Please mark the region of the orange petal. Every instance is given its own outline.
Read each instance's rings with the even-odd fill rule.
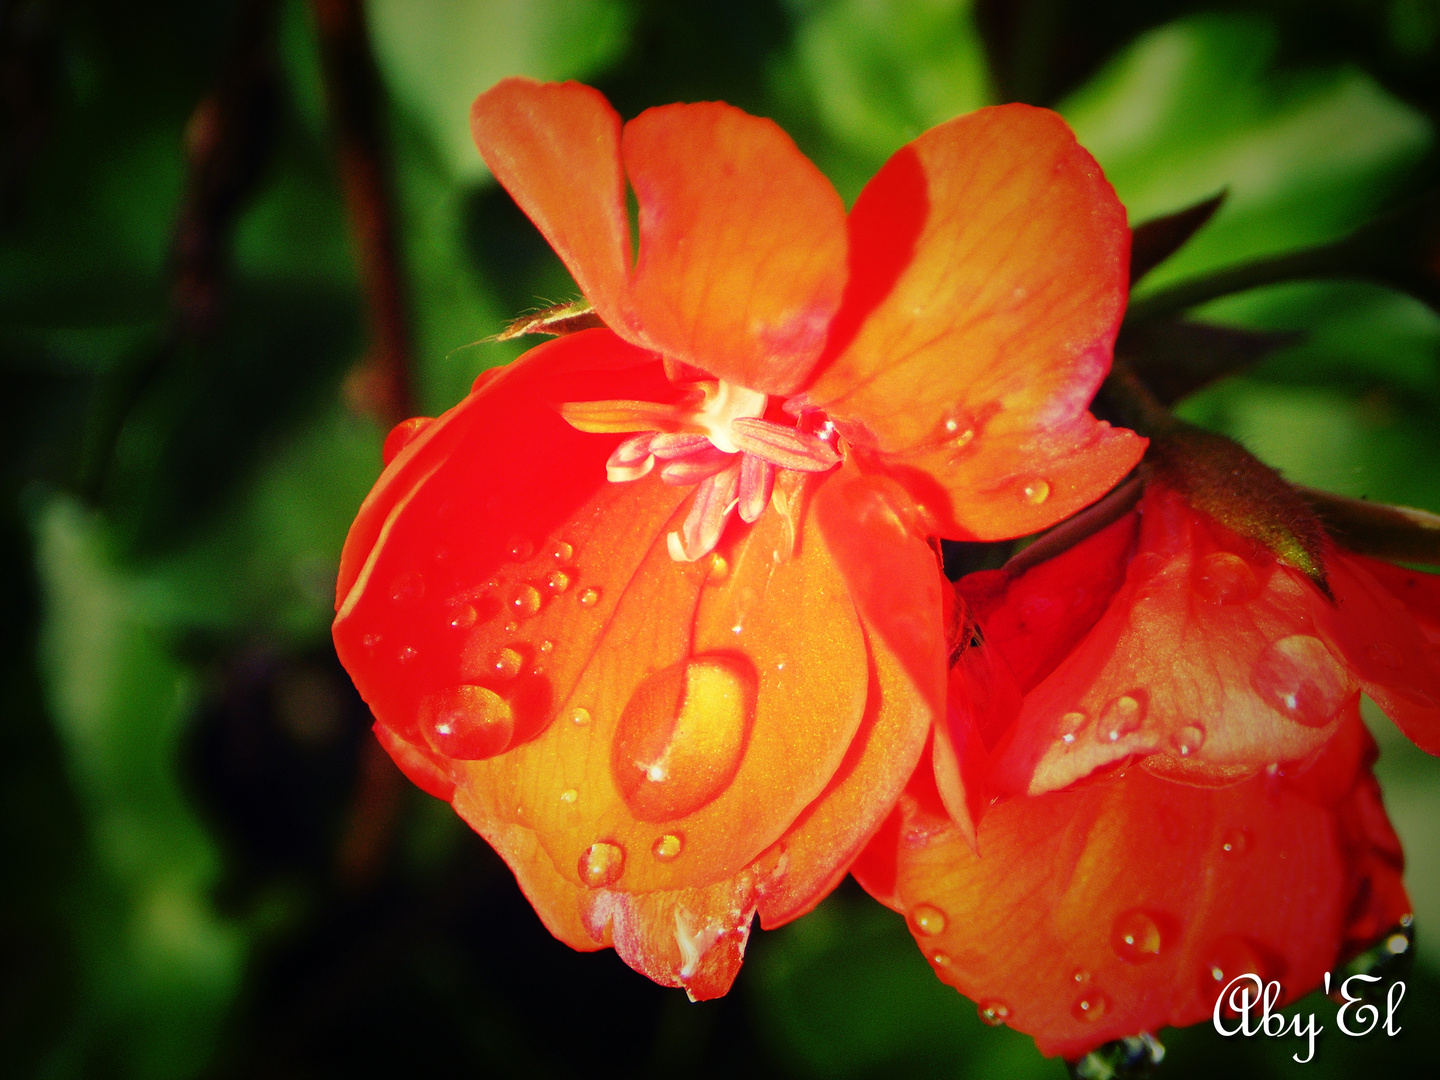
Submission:
[[[1429,638],[1405,603],[1416,605],[1422,617],[1433,618],[1440,604],[1422,602],[1426,592],[1436,593],[1436,578],[1358,557],[1332,548],[1326,555],[1327,576],[1335,599],[1333,605],[1317,595],[1310,606],[1323,635],[1343,656],[1365,690],[1415,744],[1430,754],[1440,754],[1440,644]],[[1376,569],[1385,577],[1377,580]]]
[[[1364,759],[1324,805],[1292,789],[1283,778],[1257,777],[1223,789],[1194,788],[1137,771],[1075,790],[1011,800],[990,809],[980,828],[980,857],[953,828],[921,845],[896,847],[896,893],[917,941],[940,977],[976,1001],[983,1015],[1031,1034],[1043,1053],[1076,1057],[1110,1039],[1208,1019],[1224,983],[1245,971],[1281,980],[1287,1002],[1315,987],[1356,939],[1360,922],[1385,929],[1409,910],[1396,866],[1365,819],[1376,809]],[[1345,723],[1361,726],[1353,705]]]
[[[850,282],[821,367],[806,396],[827,410],[852,441],[891,455],[912,455],[908,464],[929,474],[942,493],[921,496],[947,535],[988,539],[1026,532],[1059,519],[1102,494],[1138,460],[1144,441],[1095,423],[1085,409],[1107,370],[1126,295],[1129,235],[1124,212],[1098,166],[1056,114],[1019,104],[976,111],[934,128],[897,153],[867,186],[850,215]]]
[[[943,713],[946,656],[940,621],[942,576],[933,550],[907,523],[904,492],[886,478],[857,476],[848,465],[821,485],[815,496],[815,517],[858,605],[869,651],[870,685],[863,723],[829,786],[783,838],[785,870],[761,895],[761,924],[770,929],[805,913],[828,893],[889,812],[915,768],[934,719]]]
[[[624,163],[639,204],[640,251],[634,279],[635,300],[645,339],[652,347],[724,379],[768,393],[788,394],[804,382],[821,350],[845,282],[846,229],[843,203],[829,182],[772,121],[751,116],[720,102],[653,107],[626,125],[623,138]]]
[[[1315,633],[1310,600],[1319,595],[1307,579],[1186,505],[1179,495],[1153,483],[1144,497],[1141,534],[1125,582],[1095,626],[1053,672],[1028,693],[1013,730],[997,752],[992,779],[1000,792],[1033,794],[1063,788],[1101,768],[1135,757],[1145,758],[1146,767],[1197,783],[1228,783],[1277,762],[1302,760],[1329,740],[1359,688],[1340,658]],[[1081,581],[1091,569],[1075,555],[1079,548],[1054,560]]]
[[[629,297],[629,273],[632,260],[624,178],[620,158],[621,120],[600,92],[577,83],[542,83],[514,76],[501,81],[476,99],[471,110],[471,131],[485,163],[562,259],[584,294],[608,326],[633,338]]]

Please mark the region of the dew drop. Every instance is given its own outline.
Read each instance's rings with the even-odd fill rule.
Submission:
[[[1062,741],[1068,744],[1074,743],[1077,736],[1088,722],[1089,718],[1084,711],[1069,711],[1062,715],[1058,724],[1057,731]]]
[[[997,1000],[981,1001],[977,1006],[977,1013],[982,1023],[992,1027],[1003,1026],[1009,1019],[1011,1015],[1011,1009],[1004,1002]]]
[[[1189,756],[1199,752],[1203,745],[1206,735],[1204,727],[1198,724],[1187,724],[1172,736],[1172,745],[1176,754],[1183,757]]]
[[[581,606],[588,607],[592,607],[597,604],[600,598],[600,594],[598,590],[592,587],[587,587],[578,594],[577,599]]]
[[[561,802],[568,804],[572,804],[576,802],[578,798],[578,791],[573,788],[569,788],[562,791],[559,796]]]
[[[513,634],[519,630],[519,621],[511,620],[504,625],[504,631],[508,634]]]
[[[1242,827],[1228,829],[1223,835],[1221,841],[1222,851],[1228,855],[1240,856],[1246,853],[1251,847],[1251,836],[1249,830]]]
[[[508,550],[510,560],[517,562],[523,562],[531,558],[534,552],[534,544],[526,538],[517,538],[511,544]]]
[[[1328,724],[1354,692],[1349,675],[1321,640],[1311,635],[1298,634],[1284,637],[1270,645],[1261,655],[1251,673],[1251,684],[1265,701],[1293,721],[1307,727],[1322,727]]]
[[[573,579],[571,573],[563,569],[558,569],[551,572],[546,579],[546,588],[552,594],[557,595],[565,592],[571,586]]]
[[[583,852],[578,861],[577,869],[582,880],[589,888],[600,888],[612,884],[619,879],[623,870],[625,855],[624,849],[618,844],[607,841],[601,841],[593,844]]]
[[[549,558],[558,563],[566,563],[574,556],[574,546],[568,542],[563,540],[557,540],[551,544],[548,550]]]
[[[555,644],[552,640],[546,639],[539,642],[538,651],[543,654],[549,654],[554,651]]]
[[[368,633],[363,635],[362,642],[366,648],[371,649],[375,648],[381,641],[380,635],[373,633]]]
[[[1123,695],[1111,701],[1104,709],[1099,725],[1096,730],[1097,737],[1103,741],[1116,742],[1137,730],[1144,719],[1145,708],[1139,696]]]
[[[396,580],[392,588],[392,599],[399,603],[411,603],[417,601],[423,597],[425,590],[425,582],[423,576],[417,571],[412,570],[404,573]]]
[[[1074,985],[1078,987],[1088,987],[1093,982],[1093,976],[1091,972],[1083,968],[1077,968],[1072,972],[1071,979]]]
[[[1372,643],[1366,650],[1367,656],[1382,666],[1394,670],[1400,670],[1403,666],[1403,662],[1397,649],[1393,645],[1386,643]]]
[[[942,418],[937,431],[938,440],[945,448],[954,453],[964,450],[974,439],[976,434],[974,419],[967,410],[958,409],[946,413]]]
[[[590,723],[591,719],[591,713],[586,709],[578,706],[571,709],[569,713],[569,718],[572,723],[577,726],[584,726]]]
[[[474,606],[470,604],[464,604],[456,610],[450,622],[451,626],[457,629],[467,629],[475,624],[477,620],[477,612]]]
[[[655,858],[662,862],[672,861],[680,855],[683,847],[683,838],[677,834],[664,834],[656,839],[652,846],[652,853]]]
[[[918,932],[923,935],[932,936],[945,932],[947,921],[944,912],[932,905],[921,903],[911,910],[911,917]]]
[[[1163,944],[1161,930],[1155,919],[1142,910],[1132,909],[1120,914],[1113,923],[1110,936],[1110,944],[1120,958],[1132,964],[1144,963],[1159,957]]]
[[[1217,940],[1204,953],[1198,974],[1201,997],[1207,1001],[1214,1001],[1217,994],[1233,979],[1244,974],[1258,975],[1262,982],[1269,981],[1270,967],[1255,947],[1243,937],[1229,936]]]
[[[1023,494],[1026,501],[1034,505],[1041,505],[1049,498],[1051,491],[1051,485],[1044,479],[1036,479],[1026,483],[1023,489]]]
[[[1098,1021],[1107,1013],[1110,1003],[1108,997],[1101,991],[1092,989],[1080,995],[1072,1005],[1071,1012],[1078,1019],[1089,1021]]]
[[[712,584],[719,584],[728,579],[730,572],[730,565],[724,557],[716,553],[712,555],[706,581]]]
[[[622,712],[612,746],[612,774],[628,806],[640,820],[667,820],[687,814],[714,800],[731,782],[741,763],[753,719],[757,685],[754,670],[741,660],[727,656],[699,656],[650,674],[640,683]]]
[[[538,613],[542,605],[542,598],[540,592],[533,585],[525,584],[518,587],[512,595],[509,604],[510,611],[520,619],[527,619]]]
[[[508,679],[513,678],[520,673],[524,663],[524,659],[520,652],[511,647],[506,647],[499,650],[495,655],[492,661],[492,667],[496,676],[502,679]]]
[[[939,967],[948,967],[952,962],[951,957],[946,953],[942,951],[938,951],[932,955],[931,959],[934,964]]]
[[[401,663],[407,664],[412,662],[418,657],[418,650],[412,646],[405,646],[398,652],[398,658]]]
[[[1230,605],[1243,603],[1255,597],[1261,591],[1258,579],[1249,564],[1240,556],[1228,551],[1217,551],[1204,556],[1197,565],[1194,582],[1196,591],[1206,600],[1217,605]]]
[[[488,687],[462,684],[429,696],[421,701],[419,724],[422,735],[434,751],[455,760],[478,760],[495,756],[507,747],[513,734],[515,723],[511,704]]]

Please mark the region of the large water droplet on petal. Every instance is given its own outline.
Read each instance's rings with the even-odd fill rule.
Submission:
[[[989,1026],[1003,1026],[1011,1016],[1011,1009],[1002,1001],[992,999],[977,1003],[977,1011],[980,1021]]]
[[[421,703],[419,725],[426,742],[439,754],[458,760],[480,760],[499,754],[508,746],[514,732],[515,720],[510,703],[491,689],[474,685],[460,685],[428,696]]]
[[[1240,975],[1251,974],[1258,976],[1262,983],[1270,979],[1270,965],[1252,943],[1240,936],[1227,936],[1214,941],[1202,955],[1199,973],[1199,986],[1202,999],[1211,1004],[1228,983]]]
[[[1219,605],[1229,605],[1243,603],[1258,595],[1260,586],[1254,571],[1242,557],[1231,552],[1217,551],[1203,557],[1197,565],[1194,578],[1196,591],[1206,600]]]
[[[520,652],[512,647],[506,647],[497,651],[492,661],[492,667],[496,677],[503,679],[509,679],[518,675],[524,664],[524,658]]]
[[[568,541],[558,540],[549,545],[548,553],[551,559],[557,563],[566,563],[574,556],[574,548]]]
[[[582,881],[591,888],[601,888],[612,884],[618,880],[623,870],[625,855],[624,849],[618,844],[607,841],[601,841],[593,844],[583,852],[579,859],[577,868]]]
[[[756,677],[747,660],[725,655],[698,656],[649,675],[635,690],[621,715],[612,747],[612,770],[616,783],[632,812],[642,820],[667,820],[685,815],[709,803],[727,787],[737,771],[748,740],[755,707]]]
[[[1105,1015],[1108,1010],[1110,1003],[1106,994],[1101,991],[1092,989],[1079,996],[1072,1005],[1071,1013],[1078,1019],[1089,1021],[1098,1021]]]
[[[551,572],[546,579],[546,587],[549,592],[555,595],[563,593],[570,587],[573,577],[571,573],[564,569],[558,569]]]
[[[1057,727],[1057,733],[1065,744],[1073,743],[1078,735],[1089,721],[1089,715],[1082,711],[1068,711],[1061,716]]]
[[[1096,736],[1103,741],[1116,742],[1137,730],[1143,721],[1145,713],[1144,694],[1135,693],[1121,696],[1111,701],[1103,710],[1099,724],[1096,729]]]
[[[947,921],[944,912],[932,905],[922,903],[914,907],[911,912],[911,917],[917,931],[921,934],[931,936],[943,933],[946,927]]]
[[[1271,644],[1261,655],[1251,673],[1251,684],[1264,700],[1291,720],[1308,727],[1323,727],[1329,723],[1354,692],[1349,675],[1321,640],[1311,635],[1298,634],[1285,637]]]
[[[580,605],[586,607],[593,607],[599,602],[600,594],[598,590],[592,587],[588,587],[580,591],[577,598]]]
[[[1110,943],[1118,956],[1131,963],[1145,963],[1158,957],[1163,946],[1161,930],[1155,919],[1141,909],[1131,909],[1120,914],[1112,925]]]
[[[473,605],[466,603],[456,609],[449,624],[456,629],[467,629],[476,623],[478,616],[477,609]]]
[[[577,726],[583,726],[589,724],[591,720],[591,714],[586,708],[577,706],[571,709],[568,715],[571,722]]]

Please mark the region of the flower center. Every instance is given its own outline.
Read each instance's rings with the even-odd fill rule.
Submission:
[[[694,561],[713,551],[733,513],[747,523],[756,521],[770,502],[778,470],[812,473],[825,472],[840,462],[834,426],[817,411],[783,402],[781,412],[794,420],[789,424],[763,418],[771,402],[766,394],[722,380],[700,380],[689,384],[682,402],[673,405],[642,401],[604,401],[564,403],[560,414],[576,429],[597,433],[634,432],[615,449],[605,465],[610,482],[636,481],[658,467],[662,483],[698,487],[683,527],[666,538],[670,556],[677,561]]]

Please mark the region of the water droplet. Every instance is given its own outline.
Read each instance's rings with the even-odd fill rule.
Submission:
[[[372,649],[380,643],[381,639],[380,635],[373,633],[368,633],[363,635],[362,642],[366,648]]]
[[[1090,1021],[1098,1021],[1107,1013],[1110,1003],[1108,997],[1101,991],[1092,989],[1080,995],[1072,1005],[1071,1012],[1078,1019]]]
[[[1328,724],[1353,693],[1353,688],[1348,674],[1321,640],[1311,635],[1296,634],[1285,637],[1271,644],[1261,655],[1251,673],[1252,685],[1266,702],[1293,721],[1308,727],[1322,727]]]
[[[430,695],[421,702],[419,727],[426,741],[437,753],[456,760],[478,760],[495,756],[507,747],[513,734],[515,722],[510,703],[489,688],[473,685],[461,685]]]
[[[511,620],[504,625],[504,632],[508,634],[513,634],[519,630],[519,621]]]
[[[1263,982],[1268,980],[1270,966],[1250,942],[1240,936],[1227,936],[1214,942],[1203,955],[1199,973],[1200,992],[1203,999],[1213,1003],[1217,994],[1233,979],[1240,975],[1251,974],[1258,975]]]
[[[592,587],[588,587],[580,591],[577,597],[579,603],[583,606],[588,607],[592,607],[597,604],[600,598],[600,594],[598,590]]]
[[[1394,670],[1400,670],[1403,666],[1403,661],[1396,647],[1387,643],[1372,643],[1367,648],[1366,652],[1368,657],[1384,667]]]
[[[757,678],[747,664],[727,656],[702,656],[664,668],[646,677],[634,691],[620,718],[612,748],[612,773],[631,811],[642,820],[667,820],[687,814],[712,801],[729,785],[739,767],[748,740],[754,709]]]
[[[1223,835],[1221,841],[1221,847],[1223,852],[1229,855],[1244,855],[1251,847],[1251,835],[1248,829],[1240,827],[1227,830]]]
[[[976,434],[974,417],[967,411],[960,408],[947,412],[941,419],[937,433],[938,440],[953,454],[965,449],[974,439]]]
[[[713,584],[720,584],[729,578],[730,568],[728,561],[716,552],[712,555],[707,576],[707,582]]]
[[[1089,718],[1084,711],[1071,711],[1063,714],[1060,719],[1057,730],[1061,740],[1067,744],[1073,743],[1079,733],[1088,722]]]
[[[1011,1009],[1004,1002],[997,1000],[987,1000],[977,1004],[977,1013],[981,1021],[988,1026],[1003,1026],[1009,1019],[1011,1015]]]
[[[498,650],[492,661],[492,665],[495,675],[502,679],[514,678],[522,670],[524,659],[520,652],[510,646]]]
[[[475,624],[477,620],[477,612],[474,606],[469,604],[464,604],[456,610],[450,622],[451,626],[458,629],[467,629]]]
[[[548,554],[551,559],[559,564],[567,562],[574,556],[574,546],[565,540],[558,540],[549,545]]]
[[[1113,700],[1104,708],[1099,725],[1096,729],[1096,736],[1103,741],[1116,742],[1137,730],[1144,719],[1145,707],[1142,700],[1143,695],[1124,695]]]
[[[546,639],[541,641],[538,647],[538,651],[542,654],[549,654],[554,651],[555,644],[552,640]]]
[[[423,576],[417,571],[412,570],[404,573],[394,582],[392,589],[392,599],[399,603],[409,603],[417,601],[423,597],[425,590],[425,582]]]
[[[1183,757],[1195,754],[1202,748],[1206,735],[1204,727],[1198,724],[1188,724],[1181,729],[1172,736],[1172,743],[1175,753]]]
[[[526,538],[516,538],[509,547],[509,558],[516,562],[523,562],[531,558],[534,552],[534,544]]]
[[[657,860],[664,862],[672,861],[680,855],[683,847],[683,838],[677,834],[664,834],[656,839],[652,847],[652,853]]]
[[[938,951],[932,955],[931,959],[934,964],[939,967],[948,967],[952,962],[951,957],[946,953],[942,951]]]
[[[569,788],[562,791],[559,796],[561,802],[568,804],[572,804],[576,802],[578,798],[578,791],[573,788]]]
[[[520,619],[525,619],[533,616],[538,613],[542,605],[542,598],[540,593],[533,585],[525,584],[518,587],[512,595],[509,604],[510,611]]]
[[[944,912],[932,905],[922,903],[912,909],[911,916],[917,930],[920,934],[931,936],[940,934],[945,931],[947,921]]]
[[[582,853],[578,862],[578,871],[583,883],[592,888],[600,888],[612,884],[618,880],[623,870],[625,855],[624,849],[618,844],[607,841],[602,841],[593,844]]]
[[[1217,551],[1204,556],[1198,563],[1195,573],[1195,589],[1207,601],[1220,605],[1229,605],[1243,603],[1258,595],[1260,587],[1257,577],[1247,562],[1240,556],[1228,551]]]
[[[578,706],[571,709],[569,715],[570,721],[577,726],[583,726],[589,724],[591,720],[591,713],[586,709]]]
[[[1043,504],[1049,497],[1051,493],[1051,486],[1045,479],[1036,479],[1026,483],[1023,489],[1023,494],[1026,501],[1034,505]]]
[[[412,646],[405,646],[400,649],[398,655],[399,662],[407,664],[412,662],[418,657],[418,650]]]
[[[573,577],[567,570],[557,569],[549,574],[546,579],[546,588],[552,594],[557,595],[565,592],[572,583]]]
[[[1144,963],[1159,957],[1163,944],[1161,930],[1155,919],[1142,910],[1132,909],[1119,914],[1112,926],[1110,937],[1111,946],[1119,957],[1131,963]]]
[[[1093,982],[1093,976],[1091,972],[1083,968],[1077,968],[1072,972],[1071,979],[1074,985],[1078,987],[1088,987]]]

